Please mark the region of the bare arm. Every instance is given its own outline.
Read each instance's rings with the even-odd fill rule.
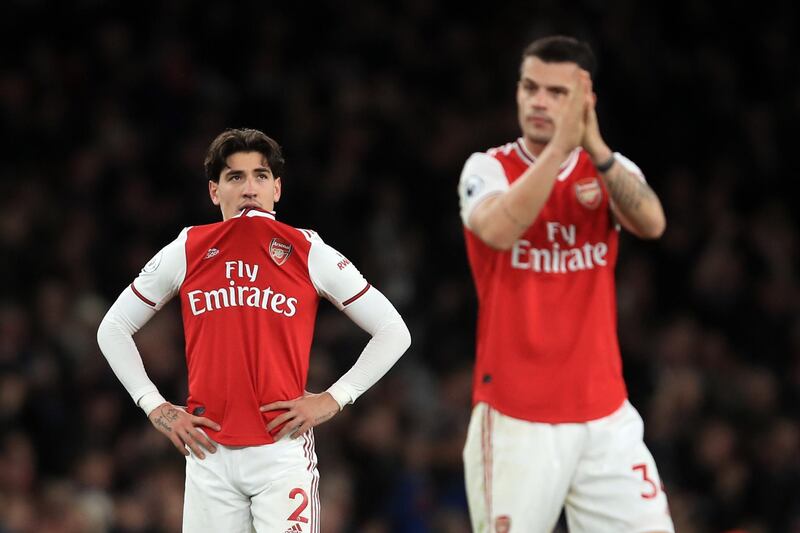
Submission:
[[[559,166],[568,155],[548,145],[537,160],[536,164],[529,167],[508,191],[489,198],[476,206],[470,218],[470,227],[479,238],[492,248],[503,250],[508,250],[536,219],[552,189],[558,174]]]
[[[657,196],[650,186],[631,170],[617,161],[612,166],[606,173],[601,173],[604,179],[613,201],[611,207],[615,216],[626,229],[641,238],[650,239],[657,239],[663,234],[666,224],[663,208]]]

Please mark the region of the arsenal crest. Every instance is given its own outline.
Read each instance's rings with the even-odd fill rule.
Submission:
[[[272,259],[278,266],[282,266],[288,259],[294,246],[279,238],[276,237],[271,240],[269,247],[269,254]]]
[[[596,209],[600,204],[602,200],[602,188],[597,177],[588,177],[580,180],[575,183],[575,191],[577,199],[583,206],[589,209]]]

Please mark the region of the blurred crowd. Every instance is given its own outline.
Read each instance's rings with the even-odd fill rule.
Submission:
[[[210,140],[226,127],[260,128],[283,144],[288,164],[277,218],[295,226],[312,228],[349,258],[402,312],[412,331],[414,345],[387,377],[333,420],[315,429],[320,465],[323,533],[463,532],[469,529],[460,458],[469,416],[476,304],[463,244],[456,189],[462,164],[470,154],[517,138],[514,92],[521,50],[530,39],[557,31],[589,40],[600,61],[595,84],[601,128],[609,145],[637,162],[664,203],[669,228],[657,243],[623,237],[618,269],[619,331],[630,398],[645,419],[646,439],[660,468],[678,532],[800,532],[800,315],[798,217],[791,186],[800,172],[794,153],[800,110],[800,36],[797,10],[789,0],[758,8],[679,0],[667,3],[585,0],[568,5],[554,0],[492,6],[419,0],[298,3],[165,1],[112,8],[99,0],[64,3],[13,0],[4,4],[0,108],[3,194],[0,198],[0,272],[6,281],[0,296],[0,533],[168,533],[180,531],[184,460],[150,424],[114,377],[95,342],[97,325],[114,299],[155,252],[187,226],[220,220],[209,200],[201,163]],[[187,394],[179,306],[173,301],[135,337],[149,374],[166,398],[180,404]],[[309,390],[323,390],[351,365],[368,337],[331,306],[322,304],[314,343]]]

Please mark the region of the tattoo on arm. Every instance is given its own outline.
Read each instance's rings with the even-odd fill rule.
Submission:
[[[622,211],[634,211],[638,210],[643,201],[648,201],[655,198],[655,193],[649,186],[634,173],[626,168],[618,162],[606,175],[606,184],[615,203]]]
[[[178,417],[178,411],[175,407],[169,406],[165,406],[161,412],[166,419],[170,421],[175,421]]]
[[[153,419],[152,423],[157,427],[168,433],[172,432],[171,423],[178,419],[178,411],[175,407],[169,406],[165,406],[160,410],[160,414]]]
[[[330,419],[335,415],[337,411],[332,410],[316,418],[315,424],[319,424],[326,421]]]
[[[170,425],[165,421],[163,417],[159,416],[153,420],[154,425],[162,429],[167,433],[171,433],[172,430]]]

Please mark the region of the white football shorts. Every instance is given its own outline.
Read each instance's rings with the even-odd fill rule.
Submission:
[[[674,532],[666,496],[652,456],[643,441],[643,422],[635,408],[626,400],[621,407],[609,416],[585,423],[550,424],[529,422],[504,415],[484,403],[479,403],[473,410],[463,455],[467,493],[473,530],[481,533],[552,532],[564,506],[570,533],[609,532]]]
[[[261,446],[229,447],[218,444],[216,453],[205,452],[205,458],[201,460],[191,454],[187,458],[183,522],[183,533],[285,533],[319,533],[320,506],[318,490],[319,476],[312,429],[297,439],[286,437],[275,443]]]

